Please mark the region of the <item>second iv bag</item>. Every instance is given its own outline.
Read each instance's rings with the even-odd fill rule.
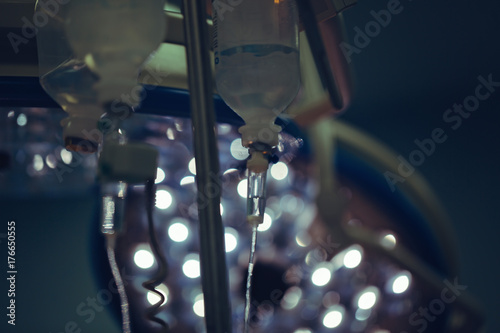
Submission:
[[[63,134],[67,149],[94,152],[101,141],[97,132],[97,122],[107,107],[120,103],[115,109],[124,110],[125,104],[130,108],[139,102],[140,89],[136,88],[138,71],[142,64],[161,42],[165,32],[165,20],[162,0],[111,0],[107,1],[89,0],[73,0],[56,10],[43,1],[37,1],[36,10],[48,18],[47,24],[40,28],[37,35],[40,76],[40,81],[43,88],[69,115],[62,123],[64,127]]]
[[[300,85],[300,76],[298,38],[298,23],[295,0],[253,0],[235,2],[231,5],[216,1],[213,4],[215,74],[217,91],[227,104],[244,120],[246,125],[240,128],[243,145],[247,147],[254,143],[258,142],[273,146],[277,145],[280,127],[274,124],[276,117],[294,100]]]

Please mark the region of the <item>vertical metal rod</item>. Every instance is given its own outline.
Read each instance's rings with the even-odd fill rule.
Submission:
[[[225,257],[224,232],[220,211],[221,184],[219,174],[219,164],[215,130],[215,119],[213,101],[213,79],[210,62],[209,51],[209,41],[205,1],[193,0],[183,0],[184,27],[186,40],[186,46],[194,147],[196,163],[196,177],[198,192],[198,210],[200,225],[200,248],[201,276],[204,295],[206,329],[210,333],[231,333],[231,310],[228,292],[228,275]]]

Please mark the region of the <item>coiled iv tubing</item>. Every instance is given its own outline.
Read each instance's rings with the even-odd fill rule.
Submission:
[[[162,251],[154,228],[153,217],[153,209],[155,202],[155,198],[154,181],[148,180],[145,187],[146,195],[146,212],[147,216],[149,240],[153,254],[158,263],[158,268],[154,277],[142,284],[143,287],[159,296],[160,298],[158,302],[150,307],[146,311],[146,317],[150,320],[159,324],[163,327],[163,332],[168,332],[168,326],[166,322],[156,316],[160,311],[161,306],[165,300],[165,296],[155,288],[164,281],[167,276],[168,268],[166,259]]]

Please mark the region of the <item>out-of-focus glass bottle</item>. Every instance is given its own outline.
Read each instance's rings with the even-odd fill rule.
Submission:
[[[41,85],[47,92],[70,115],[61,122],[64,127],[63,135],[66,147],[78,151],[95,152],[102,138],[97,128],[99,119],[104,112],[115,112],[117,116],[124,118],[130,113],[130,108],[140,102],[141,89],[137,85],[137,73],[142,64],[161,42],[165,32],[165,18],[163,12],[163,0],[111,0],[107,1],[87,0],[74,0],[54,8],[41,1],[36,3],[36,11],[43,12],[49,19],[46,25],[39,29],[37,36]]]

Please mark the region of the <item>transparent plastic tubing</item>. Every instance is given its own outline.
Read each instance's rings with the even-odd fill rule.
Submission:
[[[116,261],[116,253],[115,249],[116,239],[116,234],[105,233],[106,241],[106,246],[108,258],[110,265],[113,277],[115,281],[119,295],[120,300],[120,304],[122,316],[122,327],[123,333],[131,333],[131,326],[128,300],[124,285],[124,283],[120,273],[118,265]]]
[[[124,285],[116,259],[116,241],[117,233],[122,229],[125,197],[127,184],[122,182],[102,184],[102,204],[101,231],[105,237],[107,255],[113,277],[116,284],[120,300],[120,305],[122,317],[122,327],[123,333],[131,333],[129,306],[128,300]]]
[[[215,128],[215,118],[213,102],[213,78],[210,65],[208,29],[206,18],[206,10],[205,3],[197,0],[183,0],[184,23],[190,95],[194,150],[196,161],[197,198],[200,234],[200,247],[201,277],[204,296],[206,332],[228,333],[232,331],[231,316],[231,309],[229,299],[228,274],[225,257],[224,230],[220,213],[221,187],[219,173],[219,164]]]
[[[253,223],[252,228],[252,237],[250,253],[249,260],[248,271],[246,285],[246,292],[245,296],[246,300],[244,314],[244,333],[248,333],[250,326],[250,317],[251,299],[252,283],[252,279],[254,264],[254,257],[256,249],[257,237],[257,231],[258,225]]]

